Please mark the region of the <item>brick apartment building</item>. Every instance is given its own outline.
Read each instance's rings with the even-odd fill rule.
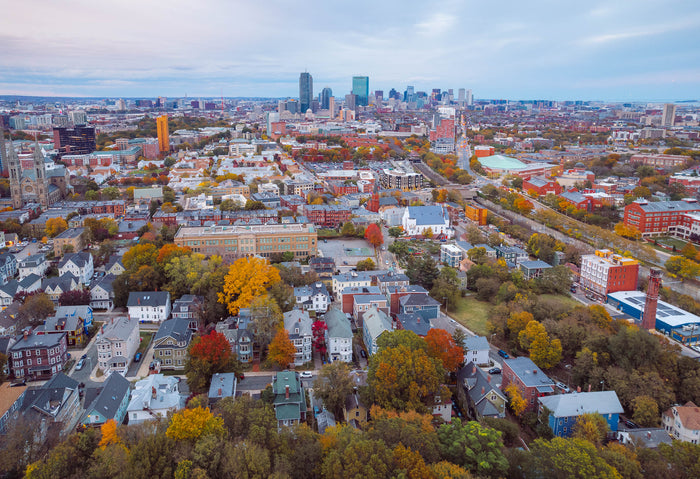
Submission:
[[[585,291],[590,292],[603,299],[610,293],[621,291],[631,291],[636,290],[638,281],[639,265],[638,261],[632,258],[628,258],[615,254],[608,250],[596,250],[595,254],[583,255],[581,260],[580,279],[580,285]]]
[[[309,221],[315,225],[327,228],[336,228],[349,221],[352,213],[350,209],[337,205],[304,205],[304,213]]]
[[[538,196],[543,196],[550,194],[558,195],[562,192],[562,188],[555,180],[539,177],[533,177],[523,181],[522,189],[527,192],[535,192]]]
[[[513,383],[517,388],[526,402],[526,411],[537,411],[538,407],[538,403],[537,398],[555,394],[554,383],[530,358],[524,357],[516,357],[518,358],[507,359],[503,361],[502,375],[503,382],[501,388],[503,391],[509,384]]]
[[[67,334],[63,332],[50,333],[38,335],[26,330],[18,339],[16,343],[10,348],[8,356],[11,371],[15,378],[25,378],[29,380],[47,380],[63,370],[64,365],[68,358],[67,351]]]
[[[636,154],[631,156],[630,161],[631,164],[641,164],[661,168],[671,168],[679,166],[683,166],[691,159],[687,156],[681,155],[655,154]]]
[[[670,234],[675,235],[683,223],[682,217],[687,214],[700,212],[700,203],[695,199],[687,198],[680,201],[649,202],[643,199],[639,199],[626,206],[624,212],[624,225],[638,229],[642,234],[642,236],[656,236]]]

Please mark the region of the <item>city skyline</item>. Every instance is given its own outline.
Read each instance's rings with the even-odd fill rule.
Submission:
[[[169,2],[166,10],[160,2],[104,1],[98,10],[90,1],[70,0],[59,4],[42,0],[17,3],[0,19],[4,48],[0,54],[0,95],[144,97],[161,96],[219,97],[297,97],[299,72],[307,71],[313,75],[318,91],[329,86],[340,99],[352,90],[352,76],[369,75],[369,90],[403,90],[411,84],[417,90],[470,88],[477,98],[626,101],[664,101],[696,99],[700,84],[700,6],[686,2],[593,2],[583,5],[508,2],[491,5],[447,0],[436,4],[390,1],[379,4],[360,1],[350,13],[341,12],[326,3],[311,1],[303,10],[276,0],[253,5],[240,2],[213,3],[194,10],[189,2]]]

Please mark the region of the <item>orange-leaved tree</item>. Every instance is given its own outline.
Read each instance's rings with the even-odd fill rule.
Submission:
[[[203,436],[210,435],[217,437],[223,437],[225,433],[224,422],[222,418],[218,416],[214,416],[208,408],[197,407],[192,409],[184,409],[174,414],[171,419],[170,423],[166,432],[166,436],[172,439],[179,440],[190,440],[194,441]]]
[[[176,257],[187,255],[191,253],[191,249],[188,247],[181,247],[176,245],[172,243],[168,243],[161,247],[157,254],[156,261],[159,264],[163,266],[171,260]]]
[[[99,445],[103,449],[111,444],[120,444],[121,440],[117,433],[117,425],[115,419],[108,419],[101,427],[101,432],[102,436]]]
[[[281,368],[285,368],[294,361],[296,350],[296,348],[290,339],[287,330],[283,328],[279,328],[275,336],[270,343],[268,350],[268,359]]]
[[[51,218],[46,221],[45,228],[46,234],[51,237],[54,237],[66,230],[69,227],[65,219],[58,217],[56,218]]]
[[[279,270],[271,265],[266,259],[250,257],[237,259],[230,267],[229,271],[225,278],[223,292],[218,293],[218,301],[226,305],[230,314],[236,315],[240,308],[247,308],[257,296],[264,295],[269,287],[280,281]]]
[[[452,336],[445,330],[437,328],[431,328],[428,332],[425,338],[428,353],[431,357],[439,359],[442,363],[446,371],[450,372],[454,372],[464,360],[464,349],[456,344]]]
[[[384,241],[382,232],[380,227],[375,223],[371,223],[365,231],[365,239],[376,248],[376,247],[381,245]]]

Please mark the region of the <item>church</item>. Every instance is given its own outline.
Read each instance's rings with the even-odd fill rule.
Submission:
[[[5,147],[4,135],[0,133],[0,148],[3,153],[7,152],[7,161],[2,160],[8,169],[13,208],[18,209],[32,203],[38,204],[44,209],[59,201],[66,195],[69,183],[66,167],[60,166],[47,170],[43,153],[36,139],[34,145],[33,160],[30,168],[22,168],[19,158],[11,142]]]

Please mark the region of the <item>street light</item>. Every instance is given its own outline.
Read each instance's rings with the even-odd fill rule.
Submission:
[[[601,382],[600,380],[600,384],[602,385],[601,391],[604,391],[604,380],[603,380]]]

